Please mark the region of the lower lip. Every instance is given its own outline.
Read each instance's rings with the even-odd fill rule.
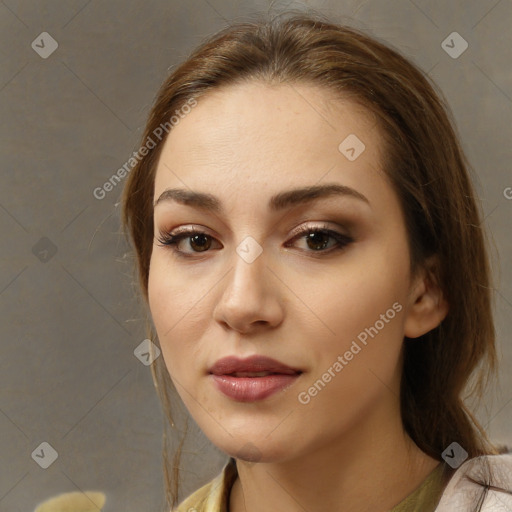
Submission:
[[[262,377],[236,377],[229,375],[212,375],[214,383],[220,391],[228,397],[236,401],[243,402],[255,402],[266,398],[291,385],[299,376],[299,374],[288,375],[286,374],[274,374]]]

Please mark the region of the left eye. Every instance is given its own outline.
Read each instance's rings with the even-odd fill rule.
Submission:
[[[335,231],[325,228],[309,228],[300,232],[291,240],[304,239],[308,248],[315,252],[331,252],[331,249],[342,248],[352,241],[350,238]],[[329,241],[334,241],[334,243],[329,250],[325,250],[329,244]]]
[[[206,252],[211,248],[212,242],[215,239],[206,233],[195,229],[188,229],[173,233],[160,232],[158,241],[161,246],[170,247],[179,256],[189,257],[190,254]],[[344,248],[354,240],[350,237],[324,227],[309,227],[296,232],[292,238],[292,242],[298,239],[304,239],[308,248],[312,250],[305,252],[329,253],[335,250]],[[189,239],[189,245],[192,249],[192,252],[186,252],[179,249],[180,242],[185,239]],[[334,245],[327,249],[330,240],[334,241]]]

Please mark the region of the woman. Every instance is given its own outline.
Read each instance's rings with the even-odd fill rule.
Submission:
[[[166,411],[173,386],[204,434],[230,458],[220,475],[180,504],[177,511],[341,510],[345,511],[485,510],[491,497],[510,504],[512,459],[491,443],[461,398],[469,379],[479,364],[485,371],[474,381],[481,392],[483,380],[496,366],[488,264],[480,218],[464,157],[443,104],[424,75],[401,55],[368,36],[315,15],[301,14],[229,27],[202,44],[163,84],[149,117],[138,159],[125,188],[123,219],[136,249],[141,290],[148,303],[162,356],[154,361],[153,374]],[[175,470],[174,488],[166,468],[171,507],[177,504],[177,459],[172,467],[166,456],[166,465]]]

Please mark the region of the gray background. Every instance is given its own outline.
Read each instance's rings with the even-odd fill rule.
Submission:
[[[162,511],[161,412],[148,369],[132,353],[145,337],[143,316],[132,286],[131,259],[119,227],[119,202],[122,184],[98,201],[92,190],[103,185],[137,148],[143,125],[154,95],[171,68],[205,37],[230,21],[269,8],[269,2],[224,0],[38,1],[1,0],[0,5],[0,84],[1,150],[0,227],[2,233],[0,279],[1,334],[0,365],[0,512],[30,511],[47,497],[64,491],[99,490],[107,493],[106,511]],[[511,52],[512,1],[508,0],[339,1],[273,2],[273,9],[315,7],[387,41],[421,66],[439,84],[453,110],[465,151],[472,162],[487,226],[495,239],[494,267],[501,258],[501,270],[496,279],[496,318],[501,363],[501,386],[478,413],[495,441],[512,443],[512,345],[510,341],[512,307],[510,222],[512,202],[504,196],[512,185],[511,162],[512,91]],[[186,451],[183,495],[214,477],[225,458],[196,431]],[[470,44],[458,59],[450,58],[440,43],[455,30]],[[58,451],[58,459],[47,469],[40,468],[30,455],[44,441]],[[58,41],[58,49],[45,60],[30,45],[44,31]]]

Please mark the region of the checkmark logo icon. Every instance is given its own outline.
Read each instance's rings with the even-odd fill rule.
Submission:
[[[442,41],[441,46],[444,51],[453,59],[457,59],[466,51],[469,46],[468,42],[457,32],[452,32]]]
[[[42,32],[32,41],[31,46],[32,48],[41,58],[46,59],[52,54],[53,54],[58,47],[57,41],[47,32]]]

